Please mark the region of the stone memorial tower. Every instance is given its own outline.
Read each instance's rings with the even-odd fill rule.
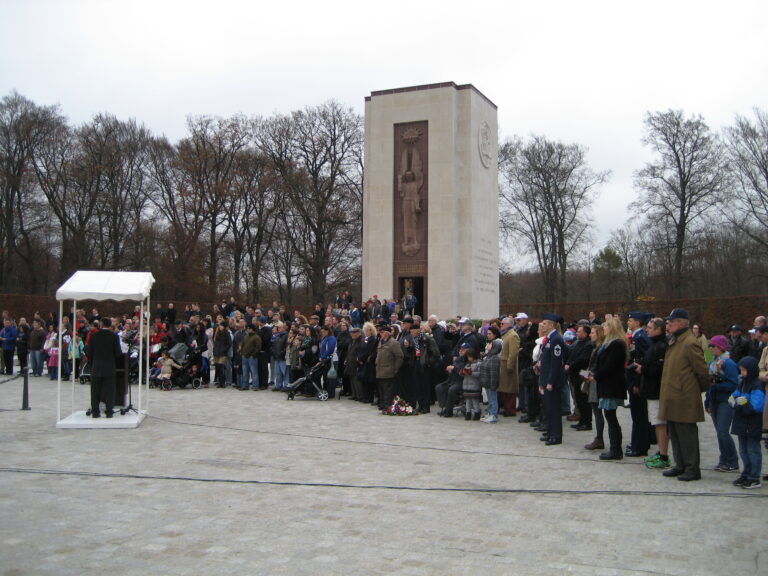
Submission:
[[[496,106],[472,85],[459,85],[449,82],[373,92],[365,102],[365,165],[363,207],[363,300],[375,295],[410,303],[416,314],[434,313],[443,318],[452,318],[459,314],[473,318],[489,318],[499,315],[499,254],[497,157],[498,147]]]

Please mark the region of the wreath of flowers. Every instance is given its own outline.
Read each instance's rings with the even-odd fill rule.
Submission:
[[[398,396],[396,396],[391,407],[385,412],[389,415],[400,416],[404,416],[417,414],[411,405],[406,401]]]

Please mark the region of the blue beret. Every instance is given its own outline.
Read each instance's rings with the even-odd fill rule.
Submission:
[[[542,315],[543,320],[549,320],[556,323],[561,324],[565,321],[564,320],[562,316],[552,313],[547,312]]]

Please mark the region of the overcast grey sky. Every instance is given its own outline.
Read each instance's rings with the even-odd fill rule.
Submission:
[[[644,112],[674,108],[701,115],[714,130],[733,122],[734,114],[751,115],[753,106],[768,110],[768,4],[765,0],[527,1],[482,2],[430,1],[391,2],[329,1],[256,2],[232,1],[0,0],[0,96],[14,89],[41,105],[58,104],[74,124],[86,121],[99,112],[109,112],[122,119],[133,118],[174,141],[184,135],[186,114],[229,115],[267,115],[294,110],[335,99],[363,114],[364,97],[377,90],[447,81],[473,84],[498,106],[500,139],[533,133],[588,146],[590,167],[614,172],[596,206],[597,248],[626,220],[626,206],[634,197],[631,174],[650,158],[640,142]]]

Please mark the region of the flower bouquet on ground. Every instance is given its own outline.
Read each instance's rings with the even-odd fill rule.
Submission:
[[[398,396],[396,396],[393,401],[392,405],[386,412],[387,415],[401,416],[414,415],[418,415],[418,411],[414,410],[414,408],[406,401]]]

